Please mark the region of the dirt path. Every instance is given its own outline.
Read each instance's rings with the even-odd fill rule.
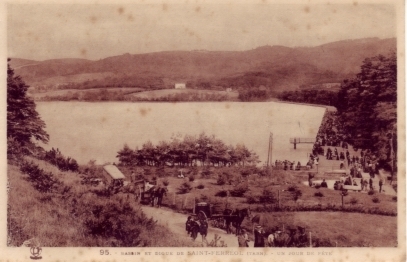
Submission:
[[[158,222],[158,224],[165,226],[175,234],[186,239],[193,241],[189,236],[188,238],[185,228],[185,224],[187,217],[185,214],[176,213],[169,209],[165,208],[157,208],[149,206],[142,206],[143,212],[149,217],[151,217]],[[234,234],[226,234],[225,231],[217,228],[209,227],[207,239],[208,243],[209,242],[214,239],[214,235],[217,234],[221,237],[221,241],[223,240],[228,247],[238,247],[238,243],[237,238]],[[199,233],[196,241],[201,242],[201,236]],[[249,245],[253,246],[253,243],[249,241]]]

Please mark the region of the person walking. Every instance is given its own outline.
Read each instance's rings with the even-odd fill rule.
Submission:
[[[381,193],[383,184],[383,180],[381,178],[379,181],[379,193]]]
[[[191,235],[191,233],[192,217],[190,216],[189,215],[186,222],[186,226],[185,228],[189,237]]]
[[[370,176],[369,182],[370,190],[373,190],[373,180]]]

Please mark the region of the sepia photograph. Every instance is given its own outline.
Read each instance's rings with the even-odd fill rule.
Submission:
[[[405,258],[405,174],[404,1],[325,2],[221,1],[94,3],[65,2],[8,2],[4,7],[5,36],[4,77],[7,81],[7,93],[3,108],[6,120],[3,158],[7,196],[4,200],[5,249],[14,254],[21,252],[19,258],[31,260],[58,258],[64,252],[49,254],[53,248],[92,248],[86,251],[96,259],[139,260],[142,256],[146,261],[211,257],[230,260],[229,256],[246,259],[291,261],[295,258],[332,261],[342,248],[359,248],[366,257],[360,261],[371,261],[370,251],[386,248],[388,255],[380,254],[383,261],[401,261]],[[357,251],[345,261],[356,261]],[[71,254],[73,260],[83,260]],[[396,256],[403,249],[404,255]]]

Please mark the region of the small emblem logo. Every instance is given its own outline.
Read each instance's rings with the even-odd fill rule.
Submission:
[[[41,247],[34,246],[30,248],[30,253],[31,251],[32,256],[30,256],[31,259],[36,260],[41,259],[43,258],[39,255],[41,255],[42,249]]]

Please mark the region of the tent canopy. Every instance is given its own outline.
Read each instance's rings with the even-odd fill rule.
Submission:
[[[125,177],[123,173],[114,165],[107,165],[103,167],[103,168],[112,178],[116,180],[117,179],[125,179]]]

